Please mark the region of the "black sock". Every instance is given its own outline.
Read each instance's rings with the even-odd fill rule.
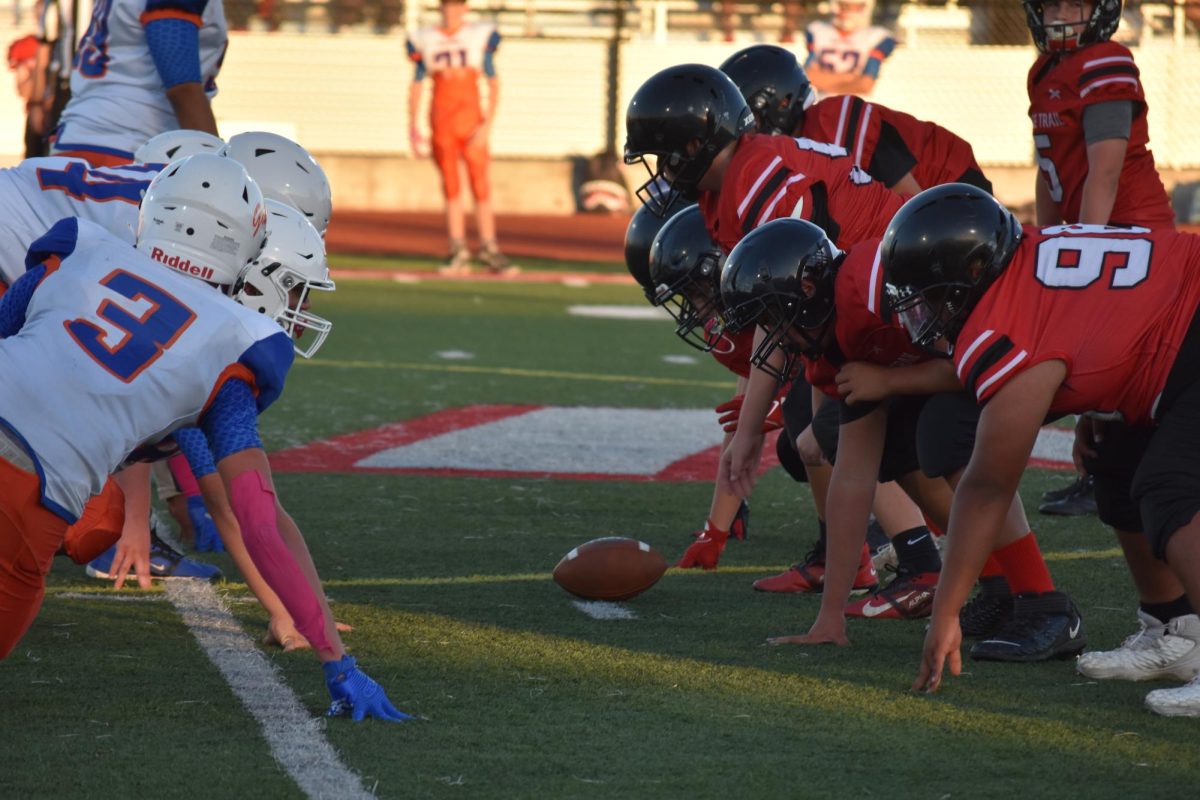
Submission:
[[[827,524],[825,520],[818,518],[818,522],[819,530],[817,546],[820,551],[824,552],[827,544]]]
[[[1164,603],[1140,603],[1140,609],[1145,613],[1155,618],[1164,624],[1177,617],[1196,613],[1185,593],[1174,600]]]
[[[902,569],[915,573],[940,571],[941,567],[941,560],[932,534],[928,528],[922,525],[902,532],[892,538],[892,543],[897,555],[899,564]]]

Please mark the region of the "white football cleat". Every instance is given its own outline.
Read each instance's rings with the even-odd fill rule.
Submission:
[[[1145,699],[1145,706],[1154,713],[1165,716],[1177,716],[1200,717],[1200,675],[1181,687],[1170,689],[1161,689],[1150,692]]]
[[[1077,672],[1089,678],[1140,681],[1170,678],[1189,681],[1200,673],[1200,617],[1194,614],[1174,618],[1164,625],[1155,618],[1139,610],[1138,615],[1140,630],[1126,639],[1119,648],[1111,651],[1095,651],[1082,654],[1077,661]],[[1198,713],[1200,713],[1200,685],[1195,690]]]

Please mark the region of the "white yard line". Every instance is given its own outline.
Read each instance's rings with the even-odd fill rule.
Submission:
[[[576,600],[572,602],[575,607],[592,618],[600,620],[623,620],[636,619],[637,615],[633,610],[621,604],[603,601],[590,601]]]
[[[309,798],[373,798],[372,794],[363,787],[359,776],[345,765],[323,734],[325,719],[312,716],[282,679],[278,671],[266,658],[229,612],[211,584],[200,581],[169,581],[166,586],[166,594],[208,657],[219,670],[242,703],[259,723],[273,756]]]

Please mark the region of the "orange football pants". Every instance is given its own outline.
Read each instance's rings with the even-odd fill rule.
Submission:
[[[4,459],[0,459],[0,659],[6,658],[16,646],[37,615],[44,595],[45,579],[55,555],[63,541],[69,523],[44,507],[40,501],[40,485],[36,474],[20,470]]]
[[[101,493],[90,498],[78,520],[67,529],[62,549],[77,564],[87,564],[119,541],[122,532],[125,515],[125,500],[122,490],[111,476],[106,482]]]
[[[443,131],[435,128],[432,137],[432,155],[441,175],[444,195],[447,200],[454,200],[462,194],[459,160],[465,161],[472,194],[476,201],[487,200],[490,196],[489,164],[490,158],[487,142],[476,146],[469,145],[470,133],[463,134],[456,130]]]

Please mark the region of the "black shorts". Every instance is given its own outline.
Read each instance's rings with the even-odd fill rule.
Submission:
[[[1139,504],[1134,500],[1132,491],[1135,474],[1154,435],[1154,428],[1129,426],[1123,423],[1105,421],[1096,423],[1101,434],[1100,441],[1095,443],[1096,456],[1083,458],[1084,469],[1095,478],[1095,494],[1098,516],[1104,524],[1123,532],[1139,532],[1144,529]]]
[[[1165,560],[1167,544],[1171,536],[1200,513],[1200,310],[1193,315],[1188,333],[1177,355],[1160,400],[1156,416],[1157,425],[1134,476],[1132,494],[1139,504],[1144,531],[1156,556]]]
[[[930,478],[947,477],[966,467],[972,455],[978,422],[982,409],[968,392],[936,394],[928,397],[921,412],[917,430],[917,450],[922,471]]]
[[[888,404],[888,415],[884,446],[878,477],[879,482],[889,482],[918,470],[920,466],[916,444],[918,423],[922,409],[927,397],[894,397]],[[838,430],[842,425],[863,418],[866,406],[862,404],[851,406],[842,401],[831,400],[822,405],[813,422],[813,432],[827,460],[835,464],[837,452]]]

